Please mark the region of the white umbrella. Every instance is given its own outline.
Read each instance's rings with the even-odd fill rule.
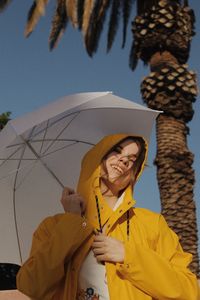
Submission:
[[[145,107],[114,95],[110,92],[93,92],[72,95],[65,97],[42,108],[14,120],[9,121],[5,128],[0,133],[0,239],[1,243],[0,250],[0,262],[6,262],[20,264],[27,258],[30,248],[33,231],[44,217],[63,211],[59,200],[62,192],[62,187],[66,185],[75,188],[79,175],[81,159],[86,152],[105,135],[117,133],[128,133],[142,136],[149,140],[153,123],[159,112]]]

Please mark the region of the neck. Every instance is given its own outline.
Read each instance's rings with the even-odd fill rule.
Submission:
[[[103,178],[102,177],[100,187],[102,195],[107,197],[114,198],[118,198],[119,192],[119,191],[118,187],[111,183],[107,180]]]
[[[111,183],[104,179],[101,179],[101,182],[100,187],[102,195],[105,200],[109,206],[113,209],[118,199],[119,195],[119,190],[111,184]]]

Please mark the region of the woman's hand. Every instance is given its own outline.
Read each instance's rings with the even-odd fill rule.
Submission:
[[[68,212],[77,214],[81,215],[84,214],[86,205],[85,206],[85,201],[83,197],[75,192],[74,190],[68,187],[65,187],[63,190],[61,200],[61,202],[65,212]]]
[[[125,252],[124,243],[114,238],[106,236],[103,234],[99,234],[95,236],[92,246],[92,249],[96,258],[98,262],[107,262],[105,261],[117,263],[122,263],[124,262]]]

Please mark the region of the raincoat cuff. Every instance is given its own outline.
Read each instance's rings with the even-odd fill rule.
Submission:
[[[131,266],[133,263],[133,258],[136,258],[135,253],[134,255],[135,251],[135,245],[131,244],[131,247],[129,242],[125,242],[124,244],[125,250],[125,255],[124,262],[122,263],[117,263],[117,270],[120,272],[125,272],[129,273],[130,271]]]

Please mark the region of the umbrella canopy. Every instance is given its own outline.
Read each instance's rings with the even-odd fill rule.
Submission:
[[[9,121],[5,128],[0,133],[0,238],[1,242],[0,251],[0,262],[6,262],[20,264],[27,258],[30,249],[32,236],[34,230],[44,217],[63,211],[60,203],[60,199],[63,186],[76,187],[80,170],[80,163],[84,154],[105,135],[119,133],[128,133],[142,136],[148,141],[150,136],[153,123],[159,112],[145,107],[114,95],[110,92],[92,92],[67,96],[44,107],[14,120]]]

